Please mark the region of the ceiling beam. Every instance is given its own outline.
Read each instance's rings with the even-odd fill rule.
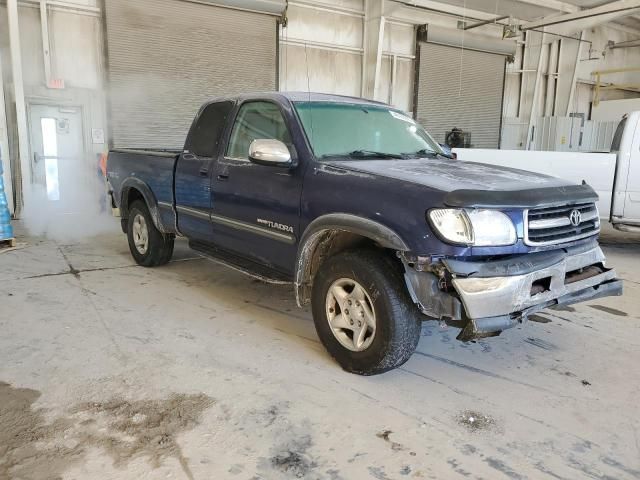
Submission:
[[[636,28],[626,25],[615,22],[613,22],[606,26],[612,28],[621,32],[622,32],[637,36],[640,36],[640,29]],[[640,21],[640,15],[632,15],[628,17],[631,18],[636,19]]]
[[[425,20],[424,15],[416,15],[421,9],[425,15],[438,14],[479,21],[493,19],[495,14],[480,11],[431,0],[392,0],[387,2],[384,14],[387,17],[402,19],[417,24],[424,24]]]
[[[445,15],[460,19],[464,18],[467,22],[493,20],[496,16],[495,12],[489,13],[440,2],[436,0],[390,0],[385,2],[386,6],[384,14],[388,19],[417,24],[428,23],[430,15]],[[532,5],[553,10],[560,13],[545,17],[546,19],[563,17],[563,14],[581,13],[589,10],[582,10],[577,6],[558,0],[513,0],[518,3]],[[568,28],[559,26],[544,30],[548,33],[555,33],[569,35],[580,32],[582,28]],[[610,27],[633,35],[640,35],[640,30],[624,25],[616,23],[610,23]],[[603,18],[601,22],[597,17],[590,19],[593,25],[612,21],[608,18]],[[636,17],[624,12],[618,16],[627,16]],[[611,3],[598,8],[605,8],[610,7]]]
[[[604,5],[561,15],[548,16],[534,21],[522,23],[518,28],[523,31],[573,22],[583,22],[587,21],[591,25],[595,17],[599,17],[595,22],[597,24],[607,22],[621,17],[626,16],[640,12],[640,0],[618,0]],[[581,30],[588,27],[581,26],[576,28]]]
[[[518,3],[528,4],[550,9],[555,10],[559,12],[566,13],[572,13],[580,11],[580,9],[578,6],[565,2],[557,0],[517,0]]]

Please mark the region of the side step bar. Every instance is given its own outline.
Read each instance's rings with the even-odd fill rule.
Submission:
[[[216,247],[207,243],[190,240],[189,243],[190,248],[205,257],[215,262],[266,283],[275,284],[293,284],[293,279],[282,273],[269,268],[265,266]]]

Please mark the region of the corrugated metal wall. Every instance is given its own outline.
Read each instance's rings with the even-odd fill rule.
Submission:
[[[198,108],[208,98],[223,95],[276,89],[277,46],[276,16],[176,0],[105,0],[106,13],[112,140],[115,148],[182,148],[187,131]]]
[[[478,148],[498,148],[500,143],[505,57],[501,55],[421,42],[419,49],[419,67],[416,97],[416,111],[418,120],[438,142],[444,143],[446,133],[455,127],[471,133],[472,146]]]

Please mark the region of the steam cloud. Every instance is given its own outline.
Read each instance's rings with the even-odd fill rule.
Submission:
[[[119,232],[118,222],[111,214],[111,208],[107,201],[104,180],[98,177],[96,161],[84,162],[85,168],[58,169],[59,200],[52,200],[44,185],[34,184],[24,192],[24,209],[21,216],[22,223],[29,234],[33,236],[41,236],[60,242],[79,242],[101,234]]]

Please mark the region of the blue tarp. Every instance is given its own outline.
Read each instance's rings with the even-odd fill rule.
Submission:
[[[0,240],[4,240],[8,239],[13,238],[13,230],[11,224],[11,219],[8,207],[8,204],[5,192],[3,178],[3,170],[2,163],[0,160]]]

